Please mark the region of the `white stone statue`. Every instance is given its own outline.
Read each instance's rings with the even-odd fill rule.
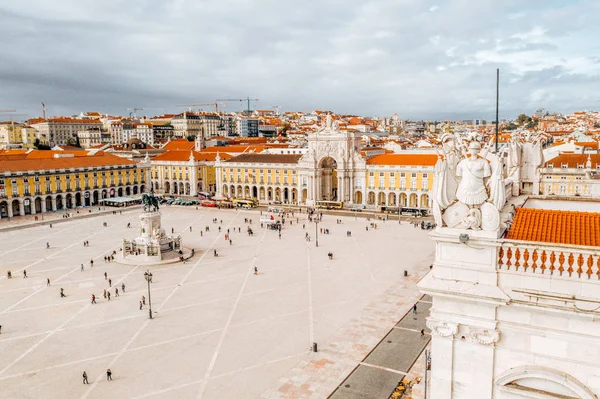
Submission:
[[[433,191],[433,197],[440,207],[444,208],[450,205],[456,198],[456,191],[458,187],[458,178],[456,175],[457,166],[460,160],[460,153],[455,144],[455,139],[453,135],[446,133],[441,138],[442,145],[441,149],[443,154],[443,159],[438,152],[438,161],[435,166],[435,175]]]
[[[332,118],[330,114],[327,114],[326,117],[326,127],[327,129],[331,129],[332,127]]]
[[[517,182],[519,179],[519,173],[522,162],[522,156],[523,146],[521,142],[519,134],[515,132],[511,136],[509,141],[508,152],[508,159],[507,163],[508,171],[508,177],[516,180]]]
[[[481,149],[481,145],[476,141],[472,141],[469,145],[468,150],[471,157],[465,158],[457,165],[456,175],[461,178],[456,195],[457,199],[470,207],[480,205],[485,202],[488,198],[484,179],[491,176],[491,169],[486,159],[487,154],[492,143],[491,140],[480,159],[478,155]]]

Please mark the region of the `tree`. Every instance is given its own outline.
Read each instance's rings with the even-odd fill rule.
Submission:
[[[517,125],[522,126],[531,122],[532,120],[532,118],[524,114],[519,114],[516,120]]]
[[[187,140],[191,142],[193,142],[195,140],[195,136],[191,135],[189,135],[188,137],[187,135]]]
[[[41,143],[39,139],[40,138],[36,138],[34,142],[34,147],[39,150],[50,150],[50,147],[46,145],[42,144]]]

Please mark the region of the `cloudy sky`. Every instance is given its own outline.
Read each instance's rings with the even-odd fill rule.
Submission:
[[[90,110],[125,115],[128,107],[146,107],[146,115],[180,111],[175,104],[212,102],[216,99],[250,97],[261,99],[257,107],[280,106],[282,110],[330,109],[335,112],[379,116],[398,113],[400,117],[418,119],[493,118],[495,97],[495,69],[501,69],[501,117],[512,117],[521,112],[531,113],[539,108],[562,112],[584,109],[600,109],[600,23],[600,2],[596,0],[465,0],[443,1],[409,0],[211,0],[1,0],[0,5],[0,109],[14,108],[32,117],[41,115],[40,101],[45,101],[50,115],[68,115]],[[241,105],[229,102],[229,110],[239,110]]]

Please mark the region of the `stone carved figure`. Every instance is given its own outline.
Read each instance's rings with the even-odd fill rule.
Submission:
[[[326,119],[326,128],[330,130],[332,127],[332,118],[330,114],[327,114]]]
[[[508,177],[511,178],[512,177],[518,180],[520,167],[521,167],[523,146],[520,140],[519,134],[515,132],[511,136],[509,141],[508,152],[508,160],[507,164],[508,170]]]
[[[434,217],[438,226],[445,226],[476,230],[497,228],[498,212],[506,202],[504,182],[504,167],[502,161],[494,154],[489,154],[493,139],[489,142],[483,150],[476,137],[472,137],[466,151],[459,136],[442,137],[442,149],[444,158],[439,154],[435,169],[435,174],[433,200]]]
[[[457,199],[461,202],[469,206],[480,205],[488,199],[488,195],[485,187],[484,178],[491,177],[491,169],[485,157],[489,150],[489,146],[485,149],[483,157],[479,159],[478,155],[481,149],[481,145],[476,141],[472,141],[468,146],[470,157],[462,159],[457,166],[456,175],[461,178],[456,194]]]
[[[433,191],[433,196],[440,207],[444,208],[448,206],[456,200],[456,191],[458,187],[458,178],[456,175],[456,169],[460,159],[460,153],[455,144],[455,139],[453,135],[446,133],[441,137],[442,147],[441,146],[442,154],[438,154],[438,160],[435,166],[435,175]]]

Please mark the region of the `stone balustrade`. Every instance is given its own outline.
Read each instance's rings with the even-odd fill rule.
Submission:
[[[532,244],[519,241],[503,240],[498,251],[498,270],[510,270],[519,272],[551,275],[555,273],[572,277],[590,279],[594,277],[600,280],[600,250],[595,250],[589,247],[567,246],[548,244]]]

